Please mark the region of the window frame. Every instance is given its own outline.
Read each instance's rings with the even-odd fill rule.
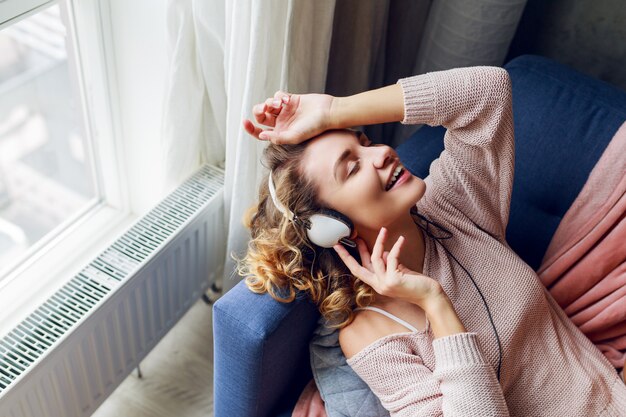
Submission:
[[[29,16],[56,2],[56,0],[4,0],[0,2],[0,30],[5,26],[15,23],[16,21]]]

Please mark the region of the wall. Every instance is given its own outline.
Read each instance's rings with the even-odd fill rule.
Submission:
[[[572,67],[586,74],[612,84],[626,91],[626,3],[622,0],[528,0],[527,4],[505,62],[519,55],[529,53],[545,56]]]

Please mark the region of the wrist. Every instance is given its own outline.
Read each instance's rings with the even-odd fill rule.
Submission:
[[[430,296],[421,303],[420,307],[424,310],[426,314],[434,316],[441,313],[445,310],[452,308],[452,304],[450,300],[443,290],[434,295]]]
[[[343,116],[342,114],[345,103],[345,97],[334,97],[333,95],[332,99],[329,113],[327,130],[334,129],[341,129],[347,126],[343,122]]]
[[[442,290],[442,294],[428,300],[428,303],[424,304],[423,308],[426,314],[426,316],[431,326],[435,339],[459,333],[464,333],[466,330],[463,324],[460,320],[450,300]]]

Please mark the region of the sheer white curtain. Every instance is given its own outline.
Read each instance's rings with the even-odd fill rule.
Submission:
[[[226,173],[224,200],[228,234],[223,285],[224,293],[240,280],[235,274],[231,251],[241,256],[247,245],[249,234],[242,224],[242,218],[246,209],[254,203],[263,171],[260,160],[265,143],[256,140],[243,131],[241,122],[244,117],[252,119],[251,108],[280,89],[294,93],[320,92],[324,90],[331,38],[335,0],[310,1],[294,0],[258,0],[248,1],[202,0],[169,0],[168,7],[169,55],[170,59],[169,77],[163,114],[162,134],[167,151],[165,166],[169,190],[205,162],[223,166]]]
[[[162,135],[167,151],[165,167],[169,190],[205,162],[223,166],[226,172],[225,201],[225,221],[228,231],[223,287],[225,292],[239,282],[230,253],[243,254],[250,236],[242,224],[243,213],[255,200],[263,169],[260,160],[265,143],[257,141],[243,131],[241,122],[244,117],[252,119],[251,107],[280,90],[294,93],[325,92],[336,95],[348,95],[394,83],[401,77],[437,70],[474,65],[502,65],[527,0],[385,0],[366,2],[354,0],[169,0],[167,4],[170,67],[163,112]],[[395,145],[408,136],[410,127],[397,125],[383,131],[382,125],[370,126],[368,134],[377,141]]]

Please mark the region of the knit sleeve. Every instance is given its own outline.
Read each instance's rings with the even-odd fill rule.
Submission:
[[[462,333],[435,339],[433,343],[436,365],[434,370],[429,369],[422,360],[403,339],[392,339],[373,350],[361,351],[347,362],[380,400],[382,405],[390,412],[390,417],[451,416],[477,417],[498,416],[509,416],[508,409],[502,391],[492,367],[487,363],[478,347],[475,333]]]
[[[477,66],[426,73],[398,80],[403,90],[404,112],[403,124],[427,124],[431,126],[443,125],[447,129],[444,139],[444,152],[431,164],[427,190],[432,187],[430,195],[436,200],[440,199],[446,206],[450,205],[492,236],[504,240],[505,232],[508,221],[514,170],[514,137],[511,90],[511,82],[506,70],[498,67]]]

